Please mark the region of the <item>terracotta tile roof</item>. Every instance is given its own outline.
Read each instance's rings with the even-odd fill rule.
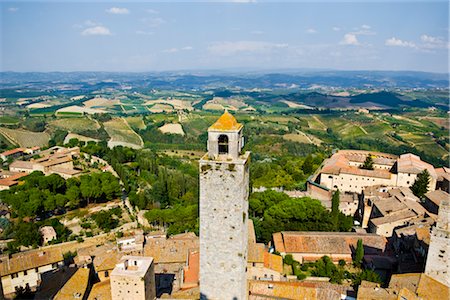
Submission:
[[[332,289],[320,287],[316,283],[300,282],[289,282],[267,281],[257,281],[251,280],[249,283],[249,299],[299,299],[307,299],[311,300],[318,299],[324,300],[341,299],[340,293]]]
[[[427,169],[430,174],[430,176],[436,179],[437,177],[436,171],[435,171],[434,167],[430,164],[421,160],[419,156],[409,153],[405,154],[403,154],[398,158],[397,163],[397,172],[402,173],[406,173],[417,174],[421,172],[425,169]]]
[[[274,244],[275,249],[279,252],[282,253],[286,253],[286,248],[285,250],[284,244],[283,237],[281,232],[276,232],[278,233],[274,233],[272,237]]]
[[[21,178],[28,175],[28,174],[21,172],[17,173],[14,173],[11,175],[7,177],[7,179],[16,181]]]
[[[65,157],[62,157],[54,159],[50,159],[46,161],[40,163],[42,166],[47,167],[53,166],[64,163],[72,161],[72,157],[68,156],[63,156]]]
[[[281,246],[285,249],[282,251],[277,247],[280,245],[280,241],[275,242],[275,247],[277,251],[287,253],[300,253],[335,254],[352,254],[352,248],[356,248],[357,240],[361,238],[368,254],[372,251],[384,251],[387,242],[386,238],[375,234],[361,234],[354,232],[281,232],[282,242]],[[275,241],[277,233],[273,235]]]
[[[405,274],[393,274],[389,283],[389,288],[395,289],[399,290],[403,288],[406,288],[414,292],[416,291],[418,286],[421,275],[420,273],[407,273]]]
[[[60,249],[50,249],[43,251],[32,251],[22,252],[14,255],[10,258],[6,257],[0,259],[0,276],[4,276],[19,272],[21,271],[28,270],[47,265],[63,261],[63,257],[62,253]]]
[[[109,250],[97,255],[94,259],[93,261],[94,267],[96,272],[99,272],[109,270],[113,270],[116,265],[120,260],[123,255],[124,254],[122,254],[115,250]]]
[[[185,263],[187,259],[189,249],[190,250],[199,250],[199,238],[195,236],[190,238],[167,238],[169,239],[162,238],[158,238],[148,239],[144,248],[144,256],[149,256],[154,258],[155,263]]]
[[[8,187],[16,185],[18,182],[14,180],[12,180],[8,178],[9,179],[0,179],[0,186],[8,186]]]
[[[248,246],[248,257],[247,261],[250,263],[264,263],[264,261],[265,245],[262,243],[249,243]]]
[[[429,245],[430,243],[431,231],[431,227],[429,226],[425,226],[427,227],[422,227],[416,228],[416,236],[419,241],[423,241],[425,244]]]
[[[435,191],[431,191],[425,194],[425,197],[435,204],[439,206],[442,200],[445,199],[450,199],[450,194],[446,193],[445,191],[439,190],[433,190]]]
[[[80,299],[84,299],[84,296],[88,287],[90,271],[86,268],[80,268],[66,283],[58,292],[53,300],[59,300]]]
[[[437,174],[439,180],[441,181],[445,179],[445,180],[450,181],[450,168],[444,167],[440,168],[436,168],[435,170]]]
[[[374,153],[366,151],[356,150],[341,150],[334,154],[327,160],[322,168],[321,173],[338,175],[342,173],[368,177],[373,177],[389,179],[391,176],[390,170],[381,169],[369,170],[361,169],[358,167],[350,165],[350,161],[357,162],[363,162],[366,156],[370,154],[374,157],[375,164],[379,159],[378,163],[381,164],[393,165],[394,161],[389,154],[379,153]],[[385,158],[380,155],[388,156],[390,158]]]
[[[22,148],[16,148],[14,149],[5,151],[0,154],[0,155],[5,156],[14,155],[12,154],[21,153],[25,150]]]
[[[377,226],[403,220],[407,220],[413,218],[417,216],[417,214],[410,210],[401,210],[403,211],[396,212],[382,217],[374,218],[370,220],[371,223]]]
[[[112,299],[111,290],[110,279],[94,284],[89,294],[88,300],[110,300]]]
[[[200,268],[199,263],[200,255],[199,251],[195,250],[191,250],[193,251],[189,251],[188,261],[188,265],[184,267],[184,277],[183,288],[191,288],[198,285],[199,279],[199,270]]]
[[[266,252],[264,252],[264,267],[275,271],[279,273],[283,273],[283,260],[281,256],[273,254]]]
[[[242,124],[238,123],[234,116],[227,111],[225,111],[223,115],[212,125],[210,126],[208,130],[217,131],[233,131],[240,130],[243,126]]]
[[[358,289],[357,298],[359,300],[398,300],[398,295],[397,291],[390,289],[381,288],[378,284],[370,282],[364,281],[362,281],[362,282]]]
[[[425,274],[422,274],[420,278],[419,285],[417,290],[417,294],[421,297],[425,299],[450,299],[450,287],[448,287]]]
[[[32,162],[26,161],[16,160],[10,164],[9,168],[15,168],[26,169],[33,170],[33,167],[34,163]]]

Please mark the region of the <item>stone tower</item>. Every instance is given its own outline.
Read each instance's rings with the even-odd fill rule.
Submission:
[[[426,265],[425,269],[425,273],[436,280],[450,287],[450,199],[442,199],[439,210],[437,223],[431,234],[430,244],[428,252]]]
[[[200,285],[201,299],[242,300],[247,298],[246,264],[247,262],[248,224],[249,164],[250,152],[240,153],[243,146],[242,127],[231,114],[226,111],[208,130],[208,153],[201,158],[199,163],[200,173]]]

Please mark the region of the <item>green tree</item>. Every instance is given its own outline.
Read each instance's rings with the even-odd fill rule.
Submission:
[[[354,259],[353,261],[356,266],[361,266],[362,261],[364,256],[364,250],[363,246],[362,239],[358,239],[357,246],[355,252]]]
[[[308,155],[305,159],[302,165],[302,169],[305,174],[311,174],[313,171],[313,159],[311,155]]]
[[[337,190],[333,193],[332,200],[332,205],[331,216],[332,222],[336,231],[340,230],[339,229],[339,216],[340,212],[339,210],[340,196],[340,192],[341,191]]]
[[[361,169],[373,170],[373,160],[371,154],[368,154],[368,155],[365,160],[362,166],[361,165]]]
[[[428,192],[428,187],[430,180],[430,175],[427,169],[425,169],[420,173],[418,174],[416,179],[412,186],[411,187],[412,192],[418,197],[421,198]]]
[[[352,281],[352,285],[355,287],[360,285],[363,280],[377,283],[382,283],[382,281],[377,273],[376,273],[372,270],[367,270],[367,269],[360,272],[355,275],[353,280]]]

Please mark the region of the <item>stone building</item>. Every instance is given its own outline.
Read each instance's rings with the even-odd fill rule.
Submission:
[[[362,239],[365,255],[382,255],[386,248],[387,242],[387,238],[375,234],[350,232],[311,232],[289,231],[278,232],[273,234],[273,244],[276,250],[283,256],[291,254],[293,258],[301,263],[310,262],[315,262],[325,255],[330,257],[333,262],[338,263],[341,259],[347,262],[352,262],[352,255],[356,248],[358,240]]]
[[[229,113],[225,112],[208,130],[208,153],[201,158],[199,163],[200,171],[200,290],[202,299],[246,299],[247,284],[246,277],[246,269],[248,246],[248,205],[249,183],[249,162],[250,152],[242,153],[243,142],[242,133],[243,126]]]
[[[22,252],[14,254],[10,257],[6,256],[0,259],[0,273],[3,289],[3,293],[6,295],[14,293],[20,287],[25,288],[29,287],[31,290],[35,290],[39,285],[41,281],[41,275],[47,272],[56,270],[64,265],[63,255],[60,249],[49,249],[44,251],[38,250],[34,251]]]
[[[390,154],[357,150],[340,150],[331,157],[323,162],[323,166],[314,178],[310,180],[317,185],[309,184],[307,188],[322,189],[324,194],[330,190],[334,190],[338,189],[342,192],[352,192],[361,193],[363,189],[370,186],[379,185],[399,187],[410,187],[414,182],[418,174],[427,169],[430,175],[429,191],[435,190],[438,176],[434,167],[430,164],[423,161],[416,155],[409,153],[398,156]],[[360,169],[368,155],[371,155],[373,162],[373,170]],[[313,193],[319,194],[317,190]]]
[[[53,240],[56,240],[57,238],[57,234],[55,230],[52,226],[45,226],[41,228],[40,229],[39,231],[42,237],[43,243],[43,244],[47,244]]]
[[[111,274],[110,283],[111,281],[111,295],[113,300],[127,300],[132,299],[137,300],[141,299],[144,300],[152,300],[156,298],[155,278],[153,258],[149,257],[135,256],[124,256],[119,264],[117,264]]]
[[[443,199],[440,204],[438,219],[435,227],[432,232],[425,270],[425,274],[444,284],[448,287],[450,287],[450,214],[450,199]]]

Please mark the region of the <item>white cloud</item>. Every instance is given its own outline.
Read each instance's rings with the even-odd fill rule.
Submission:
[[[146,18],[142,19],[142,23],[143,22],[148,26],[154,28],[156,28],[167,22],[162,18],[158,17]]]
[[[159,11],[152,9],[147,9],[146,12],[152,14],[159,14]]]
[[[313,28],[308,28],[306,31],[306,33],[310,34],[314,34],[317,33],[317,30]]]
[[[97,35],[101,35],[105,36],[112,35],[109,29],[103,26],[93,26],[95,27],[90,27],[83,30],[81,34],[84,36]]]
[[[357,34],[352,33],[348,33],[344,35],[343,39],[340,43],[340,44],[345,45],[356,45],[354,46],[360,45],[360,44],[356,35]]]
[[[419,46],[424,49],[430,50],[431,49],[443,49],[447,48],[450,49],[450,43],[446,42],[442,37],[437,37],[424,34],[419,37],[423,44]]]
[[[371,26],[365,24],[361,26],[361,28],[367,30],[371,29]]]
[[[171,48],[169,49],[163,50],[163,52],[168,53],[175,53],[179,51],[177,48]]]
[[[416,46],[413,42],[405,41],[402,40],[394,37],[393,37],[386,40],[385,43],[386,46],[403,47],[416,48]]]
[[[13,12],[13,13],[18,11],[20,9],[17,7],[9,7],[8,10],[8,12]]]
[[[207,50],[213,54],[218,55],[225,56],[232,55],[245,52],[251,53],[258,52],[262,53],[263,52],[268,52],[276,49],[287,48],[289,44],[279,43],[273,43],[258,41],[244,41],[230,42],[226,41],[224,42],[218,42],[214,43],[207,47]]]
[[[176,53],[180,51],[188,51],[193,50],[193,47],[191,46],[185,46],[181,48],[170,48],[162,51],[162,52],[167,53]]]
[[[332,30],[335,31],[339,31],[342,29],[339,27],[334,26],[333,28],[332,26]]]
[[[105,11],[111,14],[128,14],[131,12],[126,8],[112,7],[108,9]]]

